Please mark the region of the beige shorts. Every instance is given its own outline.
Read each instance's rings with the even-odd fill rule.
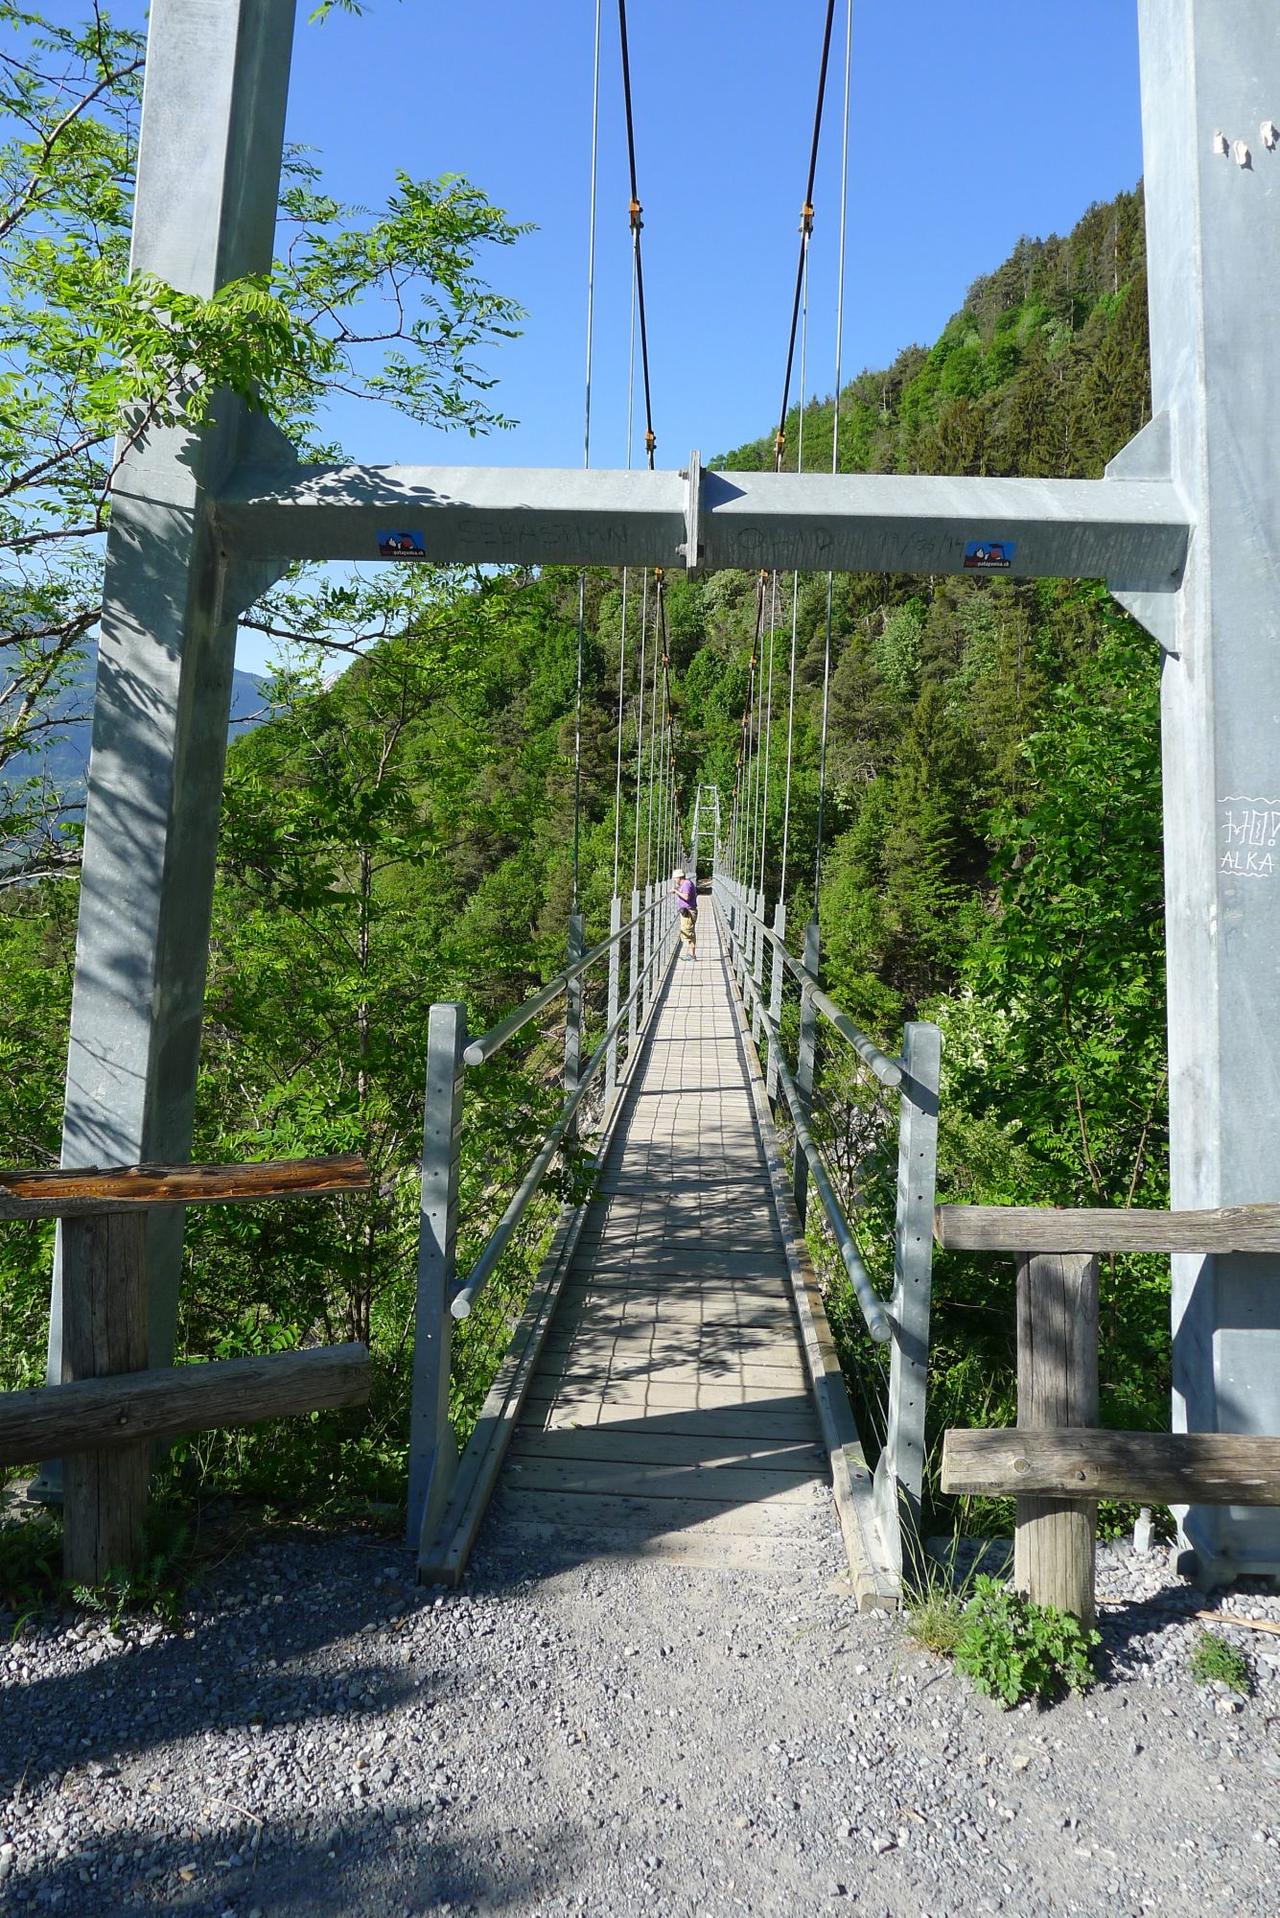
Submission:
[[[679,917],[679,929],[681,938],[687,943],[692,944],[696,933],[696,913],[686,908],[682,908]]]

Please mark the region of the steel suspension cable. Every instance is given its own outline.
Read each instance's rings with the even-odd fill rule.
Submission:
[[[807,241],[812,229],[814,189],[836,0],[828,0],[825,19],[806,188],[801,214],[801,243],[797,269],[782,399],[775,442],[775,465],[780,470],[785,446],[785,429],[807,255]]]
[[[847,212],[853,0],[847,0],[840,200],[835,335],[835,379],[832,436],[832,474],[838,471],[842,366],[842,349],[847,233]],[[832,641],[833,573],[828,572],[826,597],[818,811],[814,879],[814,916],[818,914],[821,883],[823,838],[825,815],[830,679]]]
[[[785,902],[786,894],[793,773],[793,752],[798,620],[798,571],[793,571],[791,618],[783,825],[780,870],[780,896]],[[806,235],[804,257],[801,344],[801,378],[802,392],[807,390],[808,288],[808,239]],[[803,471],[803,450],[805,410],[802,404],[800,411],[797,457],[797,472]]]
[[[630,182],[630,213],[640,335],[642,375],[646,418],[645,442],[649,468],[653,470],[656,441],[653,425],[641,238],[643,228],[642,209],[638,193],[628,35],[625,0],[618,0],[619,25],[625,116]]]
[[[583,459],[584,469],[589,467],[590,457],[594,319],[594,295],[599,132],[600,61],[602,0],[596,0],[595,9],[588,230]],[[583,694],[586,568],[579,571],[574,744],[574,804],[572,890],[572,908],[575,913],[579,908],[580,888],[582,698]]]

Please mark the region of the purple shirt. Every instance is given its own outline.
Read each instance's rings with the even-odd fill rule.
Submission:
[[[686,875],[678,883],[675,890],[682,908],[691,912],[697,912],[697,891],[695,883]]]

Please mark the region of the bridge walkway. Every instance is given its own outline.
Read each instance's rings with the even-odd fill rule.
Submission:
[[[809,1564],[830,1539],[832,1511],[819,1424],[808,1382],[789,1268],[749,1075],[755,1068],[744,1042],[726,958],[708,901],[700,916],[700,957],[677,962],[575,1250],[490,1512],[490,1537],[587,1555],[657,1556],[705,1566],[745,1565],[787,1576]]]

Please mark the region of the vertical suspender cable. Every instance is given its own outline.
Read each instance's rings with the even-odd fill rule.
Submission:
[[[653,645],[654,662],[651,681],[646,822],[646,855],[645,862],[646,884],[653,879],[652,851],[653,847],[653,820],[655,755],[655,738],[657,727],[657,630],[655,617]],[[655,568],[655,595],[661,595],[661,569]]]
[[[601,26],[601,0],[596,0],[595,8],[587,272],[586,332],[584,388],[584,468],[589,467],[590,453],[597,183],[598,167]],[[580,896],[581,754],[586,568],[581,568],[579,575],[575,710],[574,764],[574,812],[572,888],[573,910],[578,911]]]
[[[773,718],[773,691],[778,615],[778,576],[776,571],[772,575],[769,638],[768,682],[766,708],[763,817],[767,829]],[[759,889],[763,892],[765,881],[765,843],[762,835],[758,883]]]
[[[639,861],[644,725],[644,709],[649,593],[649,569],[645,568],[643,576],[641,619],[640,653],[638,667],[637,717],[635,772],[633,876],[633,891],[639,887]]]
[[[625,565],[622,570],[622,587],[617,717],[615,797],[615,825],[612,892],[617,896],[619,881],[622,783],[629,570]],[[633,263],[628,362],[626,460],[627,470],[631,469],[633,444],[636,310],[635,250],[633,244]]]
[[[842,365],[842,349],[846,248],[853,0],[847,0],[840,205],[835,336],[835,382],[832,439],[832,474],[838,471]],[[821,880],[825,810],[832,628],[833,574],[828,572],[826,600],[818,810],[814,878],[814,917],[818,915]]]

